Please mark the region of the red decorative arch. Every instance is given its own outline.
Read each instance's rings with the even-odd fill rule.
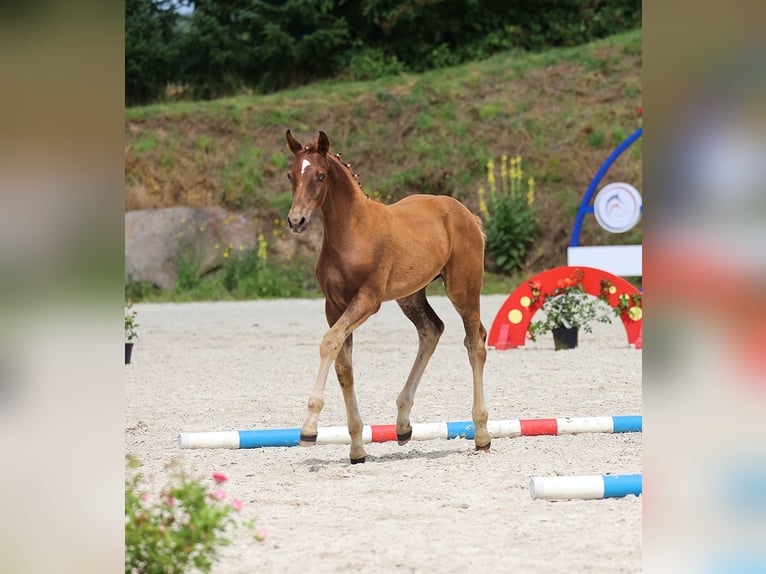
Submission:
[[[551,269],[537,274],[519,286],[505,301],[494,319],[489,335],[487,345],[497,350],[504,350],[524,346],[529,325],[536,312],[542,305],[541,301],[534,302],[531,284],[539,284],[540,292],[551,293],[559,286],[560,281],[580,275],[584,291],[589,294],[597,297],[602,295],[602,279],[608,281],[611,285],[609,292],[604,294],[612,308],[617,307],[620,295],[624,294],[631,295],[640,293],[635,287],[623,278],[599,269],[588,267],[571,267],[565,266]],[[642,318],[631,319],[626,311],[621,316],[629,344],[634,344],[637,349],[642,348]]]

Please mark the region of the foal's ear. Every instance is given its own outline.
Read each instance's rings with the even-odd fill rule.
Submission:
[[[328,137],[325,132],[320,130],[317,143],[318,150],[322,155],[326,155],[329,151],[330,147],[330,142]]]
[[[286,138],[288,147],[293,154],[297,154],[302,149],[302,145],[291,135],[290,129],[287,129],[286,134]]]

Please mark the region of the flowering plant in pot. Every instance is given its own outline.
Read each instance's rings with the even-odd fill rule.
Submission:
[[[125,305],[125,364],[129,364],[131,359],[133,344],[134,339],[138,338],[137,328],[139,325],[136,321],[137,312],[132,309],[132,302],[128,301]]]
[[[577,336],[581,328],[588,333],[592,332],[591,322],[611,323],[611,319],[615,312],[601,297],[595,297],[585,292],[582,283],[583,273],[578,271],[574,276],[559,280],[557,287],[551,292],[543,293],[539,282],[529,282],[533,297],[532,304],[539,304],[544,314],[544,318],[531,322],[528,329],[531,340],[535,341],[537,337],[550,331],[553,335],[555,348],[557,350],[577,347]]]

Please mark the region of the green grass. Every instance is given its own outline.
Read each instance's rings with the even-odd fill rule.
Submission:
[[[146,153],[155,149],[158,143],[158,138],[156,132],[147,132],[141,135],[143,136],[132,143],[132,149],[137,153]]]
[[[312,273],[307,275],[308,266],[302,262],[286,264],[277,264],[271,261],[263,261],[254,250],[239,258],[232,258],[224,262],[220,268],[203,275],[199,273],[199,268],[193,256],[181,257],[178,264],[176,283],[174,289],[160,289],[145,282],[130,283],[125,286],[125,299],[135,302],[176,302],[261,299],[288,297],[314,298],[321,296]]]
[[[587,135],[587,141],[590,146],[597,149],[603,147],[606,138],[604,130],[599,129],[595,130]]]
[[[237,155],[236,159],[225,166],[222,171],[223,201],[227,207],[237,210],[246,210],[258,204],[258,193],[261,187],[263,175],[260,161],[261,151],[258,147],[247,145]]]

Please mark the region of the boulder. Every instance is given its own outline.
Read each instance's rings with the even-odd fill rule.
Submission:
[[[125,213],[125,278],[127,283],[144,281],[165,289],[171,289],[175,287],[179,259],[184,256],[195,262],[201,275],[219,267],[226,256],[242,255],[257,248],[257,232],[254,223],[244,215],[231,213],[220,207],[172,207],[167,208],[129,211]]]

